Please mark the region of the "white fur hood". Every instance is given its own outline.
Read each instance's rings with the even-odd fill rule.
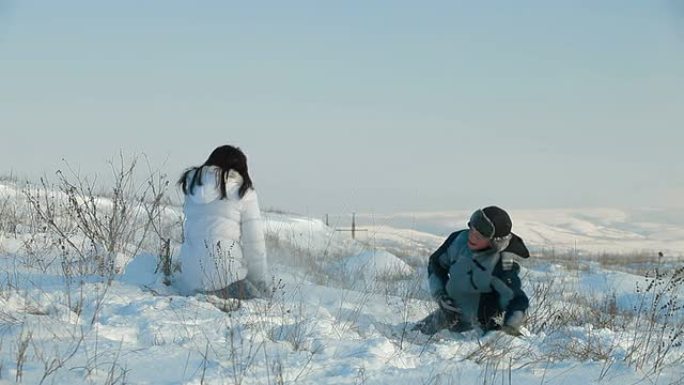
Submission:
[[[220,168],[213,166],[201,168],[201,184],[196,184],[191,190],[189,187],[187,198],[193,202],[198,204],[209,203],[221,198],[221,194],[219,182],[220,174]],[[225,182],[227,199],[239,199],[239,189],[243,182],[243,178],[235,170],[230,170]],[[197,170],[189,173],[186,179],[187,184],[189,185]]]

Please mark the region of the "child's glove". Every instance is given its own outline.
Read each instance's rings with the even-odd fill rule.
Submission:
[[[519,331],[524,321],[525,317],[524,313],[521,311],[515,311],[509,316],[507,316],[503,326],[501,330],[510,335],[515,336],[520,336],[523,334]]]
[[[461,309],[456,304],[454,300],[446,294],[443,294],[438,297],[437,301],[440,308],[444,311],[459,314],[461,313]]]

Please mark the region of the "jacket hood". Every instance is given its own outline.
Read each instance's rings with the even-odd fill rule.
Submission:
[[[507,246],[503,251],[510,252],[515,254],[521,258],[526,259],[530,257],[529,251],[521,238],[515,234],[511,233],[511,237],[510,241]]]
[[[188,193],[186,198],[195,203],[204,204],[212,202],[221,199],[221,194],[219,180],[221,173],[219,168],[214,166],[208,166],[199,168],[188,174],[187,178],[188,184],[192,179],[196,172],[201,172],[201,184],[196,184],[191,190],[188,186]],[[231,169],[225,181],[226,195],[227,199],[239,198],[238,191],[243,182],[243,180],[239,173]]]

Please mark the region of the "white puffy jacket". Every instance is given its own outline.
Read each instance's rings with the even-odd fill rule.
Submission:
[[[188,173],[188,188],[184,206],[185,219],[184,232],[184,242],[181,248],[180,256],[181,272],[176,282],[181,291],[189,294],[200,291],[211,291],[221,289],[238,280],[246,278],[256,284],[265,283],[268,276],[265,244],[262,221],[256,192],[250,188],[241,199],[238,193],[244,179],[232,169],[226,179],[226,198],[220,199],[220,188],[218,182],[220,176],[218,167],[202,167],[201,185],[196,184],[190,194],[189,183],[195,172]]]

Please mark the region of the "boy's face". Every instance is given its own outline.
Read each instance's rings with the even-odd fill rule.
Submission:
[[[491,243],[489,239],[485,237],[475,229],[471,227],[468,234],[468,246],[471,250],[476,251],[483,250],[491,247]]]

